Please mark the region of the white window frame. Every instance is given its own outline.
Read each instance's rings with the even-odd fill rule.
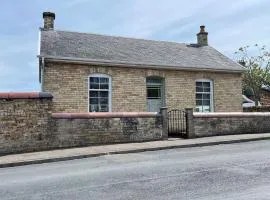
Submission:
[[[209,79],[197,79],[195,82],[195,110],[197,105],[196,103],[196,99],[197,101],[196,96],[197,93],[196,88],[196,83],[199,82],[209,82],[210,84],[210,112],[214,112],[214,96],[213,85],[213,81]],[[202,92],[197,92],[200,93]]]
[[[107,112],[111,112],[112,110],[112,105],[111,101],[112,97],[112,83],[111,76],[106,74],[98,73],[93,73],[88,76],[88,82],[87,80],[88,84],[88,112],[90,112],[90,96],[89,92],[90,94],[90,77],[99,77],[108,78],[109,80],[108,99],[109,103],[108,101],[109,111]],[[94,91],[100,91],[97,89],[93,90],[92,88],[91,90]]]

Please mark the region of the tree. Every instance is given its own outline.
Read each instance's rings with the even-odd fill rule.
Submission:
[[[254,46],[257,50],[257,55],[251,57],[250,50],[254,50],[249,46],[242,47],[235,53],[237,56],[237,61],[247,69],[245,73],[244,71],[243,78],[243,92],[244,94],[248,93],[252,93],[254,95],[256,106],[257,106],[262,94],[262,88],[265,87],[270,87],[270,53],[266,48],[265,46],[259,47],[259,45],[255,44]]]

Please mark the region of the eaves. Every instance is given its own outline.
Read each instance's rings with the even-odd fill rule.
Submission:
[[[123,67],[132,68],[157,69],[174,70],[195,71],[204,71],[213,72],[234,73],[242,73],[246,71],[246,69],[225,69],[201,67],[186,67],[175,65],[162,65],[139,63],[134,63],[119,61],[114,61],[89,59],[81,58],[66,57],[46,56],[38,55],[38,58],[44,58],[45,62],[47,61],[51,62],[66,63],[81,64],[107,66]]]

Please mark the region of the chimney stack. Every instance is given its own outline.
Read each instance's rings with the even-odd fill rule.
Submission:
[[[200,31],[201,32],[197,33],[197,44],[201,46],[207,46],[208,44],[208,32],[205,31],[205,27],[206,26],[202,25],[200,27]]]
[[[44,26],[44,30],[53,30],[54,28],[55,13],[49,12],[43,12]]]

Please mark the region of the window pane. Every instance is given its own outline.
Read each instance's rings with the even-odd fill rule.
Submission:
[[[98,104],[98,98],[90,98],[90,104]]]
[[[201,106],[196,106],[196,112],[202,112],[203,111],[203,107]]]
[[[99,89],[99,84],[94,83],[90,83],[90,89]]]
[[[100,89],[109,89],[109,85],[105,83],[106,84],[100,84]]]
[[[196,92],[203,92],[203,88],[201,87],[196,87]]]
[[[210,106],[203,106],[202,112],[210,112]]]
[[[202,99],[202,96],[204,95],[200,94],[196,94],[196,100]]]
[[[203,87],[207,87],[210,88],[210,82],[203,82]]]
[[[161,85],[162,83],[162,79],[160,78],[147,78],[146,80],[147,84],[152,85]]]
[[[100,97],[107,97],[108,99],[108,91],[100,91],[99,94]]]
[[[99,77],[90,77],[90,83],[95,83],[99,84]]]
[[[98,97],[99,95],[98,96],[98,91],[90,91],[90,92],[89,96],[92,97]]]
[[[202,82],[196,82],[196,87],[202,87]]]
[[[202,104],[202,100],[196,100],[196,106],[201,106]]]
[[[205,87],[203,90],[205,91],[203,92],[210,92],[210,88]]]
[[[203,99],[210,99],[210,94],[203,94]]]
[[[94,104],[90,105],[90,112],[99,112],[99,108],[98,104]]]
[[[100,98],[100,104],[108,104],[108,98]]]
[[[90,84],[89,82],[90,86],[90,89],[99,89],[99,77],[90,77]]]
[[[108,78],[100,77],[100,83],[103,83],[108,84],[109,83],[109,79]]]
[[[210,100],[203,100],[203,105],[206,106],[204,105],[210,106]]]
[[[100,105],[100,112],[108,112],[109,111],[108,106],[109,105]]]
[[[147,98],[156,99],[157,99],[161,98],[160,93],[160,88],[147,88]]]

